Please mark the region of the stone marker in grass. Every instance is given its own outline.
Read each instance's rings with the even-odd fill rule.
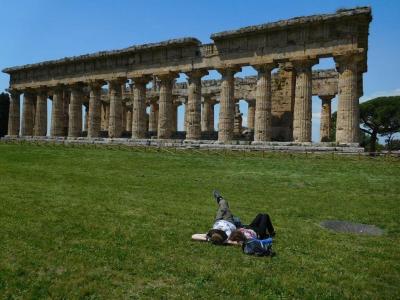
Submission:
[[[325,228],[338,232],[351,233],[368,235],[372,235],[376,236],[381,235],[385,232],[382,229],[374,225],[363,224],[359,223],[354,223],[346,221],[334,220],[328,220],[321,222],[320,225]]]

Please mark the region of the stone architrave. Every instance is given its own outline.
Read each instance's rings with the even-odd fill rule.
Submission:
[[[158,111],[159,107],[157,102],[153,101],[150,105],[150,109],[149,120],[148,131],[152,133],[153,133],[157,132],[158,126]]]
[[[187,111],[188,115],[186,119],[187,125],[186,140],[199,140],[201,137],[201,78],[209,73],[205,70],[196,70],[194,71],[188,72],[185,74],[189,77],[188,80],[188,109]]]
[[[56,86],[53,91],[52,110],[51,121],[50,136],[54,137],[59,136],[63,136],[64,134],[64,103],[63,99],[64,95],[63,87],[61,86]]]
[[[30,91],[25,91],[23,97],[23,110],[21,128],[21,136],[32,136],[33,134],[33,130],[34,122],[33,118],[34,114],[34,103],[35,97],[36,97],[34,93]]]
[[[118,80],[113,80],[109,82],[110,99],[109,122],[109,130],[108,134],[110,138],[117,138],[121,137],[122,131],[122,85],[125,83],[126,79],[116,79]]]
[[[242,69],[234,67],[236,68],[231,68],[219,69],[218,72],[222,75],[221,82],[220,105],[219,119],[218,142],[223,143],[228,143],[233,139],[234,123],[235,104],[234,99],[234,74]]]
[[[255,120],[256,102],[253,100],[247,100],[248,106],[247,124],[248,131],[249,130],[254,132]]]
[[[312,130],[311,126],[312,112],[312,73],[311,69],[314,64],[318,63],[318,60],[314,59],[302,59],[292,61],[294,67],[296,72],[295,99],[294,105],[293,126],[293,140],[296,142],[311,142],[311,136]]]
[[[339,74],[338,85],[338,102],[336,128],[336,142],[340,144],[359,143],[359,92],[357,86],[358,62],[362,59],[362,55],[348,55],[346,56],[336,56],[335,60]]]
[[[88,138],[94,138],[99,137],[101,128],[101,90],[104,83],[103,81],[93,81],[89,83],[90,94],[89,103],[89,115]]]
[[[68,137],[73,138],[81,136],[82,132],[82,114],[83,94],[83,90],[82,92],[83,84],[77,83],[73,85],[72,84],[71,89],[69,109],[69,120]]]
[[[272,128],[271,124],[272,120],[271,105],[271,72],[275,65],[274,63],[270,63],[258,66],[255,66],[258,72],[257,84],[256,91],[256,99],[254,131],[254,143],[270,141],[272,134]]]
[[[159,139],[167,139],[171,138],[172,132],[172,121],[171,117],[172,105],[172,93],[173,81],[178,75],[174,73],[166,73],[168,74],[157,75],[160,80],[159,105],[158,122],[158,131],[157,131]]]
[[[326,142],[330,141],[331,129],[331,102],[334,97],[334,95],[327,95],[325,96],[319,96],[321,100],[321,107],[320,128],[320,138],[321,142]]]
[[[10,93],[10,104],[9,108],[8,129],[8,135],[11,136],[17,136],[19,135],[20,127],[20,92],[16,90],[11,90]]]
[[[133,95],[132,118],[131,129],[132,131],[132,138],[137,139],[142,139],[146,137],[147,130],[146,129],[146,84],[150,81],[151,77],[142,76],[144,77],[136,77],[131,79],[134,83],[133,87]]]
[[[46,136],[47,132],[47,97],[48,99],[47,90],[45,89],[40,89],[37,94],[36,104],[35,119],[35,125],[34,136]]]

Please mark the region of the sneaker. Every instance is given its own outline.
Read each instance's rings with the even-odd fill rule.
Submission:
[[[222,197],[219,191],[218,190],[214,190],[213,193],[213,195],[215,199],[217,202],[218,204],[221,198],[222,200]]]

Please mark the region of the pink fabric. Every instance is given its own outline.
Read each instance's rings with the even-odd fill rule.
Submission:
[[[257,237],[257,235],[255,231],[251,229],[241,228],[239,228],[239,232],[240,231],[245,235],[246,239],[256,239]]]

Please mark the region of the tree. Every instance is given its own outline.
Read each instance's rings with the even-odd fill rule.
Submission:
[[[0,137],[2,137],[7,134],[8,128],[8,124],[9,104],[9,95],[6,93],[1,93],[0,96]]]
[[[386,140],[389,146],[395,133],[400,132],[400,96],[392,96],[390,97],[379,97],[360,104],[360,118],[361,130],[370,136],[370,152],[375,152],[378,135],[389,137]]]

